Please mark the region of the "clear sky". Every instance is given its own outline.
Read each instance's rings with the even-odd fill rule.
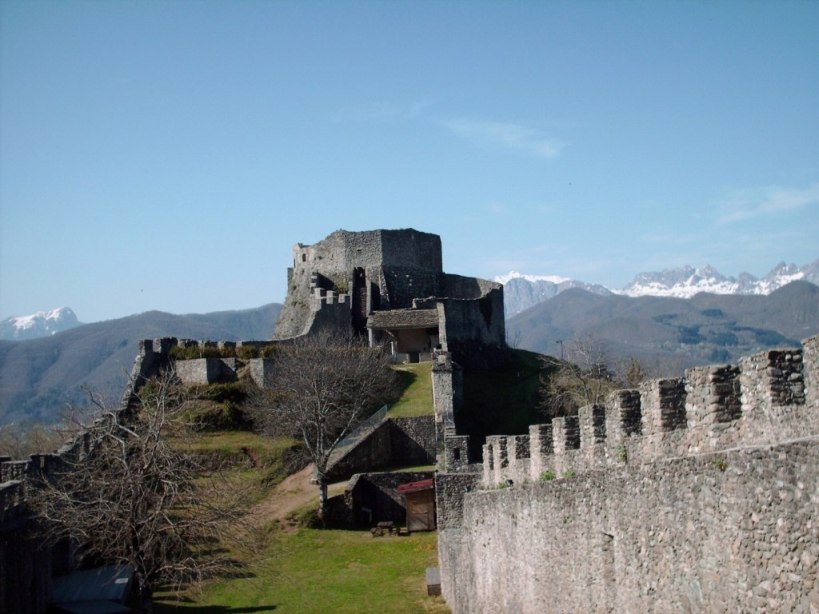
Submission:
[[[179,313],[248,308],[283,299],[293,243],[313,243],[336,229],[414,228],[442,235],[445,271],[488,278],[514,270],[532,274],[554,274],[622,288],[637,272],[709,263],[729,276],[745,271],[761,277],[780,260],[803,265],[819,257],[819,2],[480,2],[28,1],[0,1],[0,318],[69,305],[85,323],[157,309]]]

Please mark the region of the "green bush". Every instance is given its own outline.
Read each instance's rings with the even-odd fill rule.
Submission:
[[[539,479],[540,483],[556,480],[556,474],[551,470],[545,470],[540,474]]]
[[[211,346],[201,347],[198,345],[187,347],[173,346],[169,353],[170,358],[174,360],[186,360],[206,358],[227,358],[234,357],[236,353],[235,348],[231,347],[220,348]]]
[[[226,383],[191,386],[190,393],[194,398],[213,401],[218,403],[231,402],[240,406],[246,399],[248,394],[243,384],[234,382]]]
[[[260,357],[260,352],[258,347],[249,345],[245,346],[244,345],[236,348],[236,357],[242,360],[248,360]]]
[[[187,403],[184,416],[186,420],[194,429],[202,431],[237,430],[247,429],[251,423],[241,407],[249,394],[242,383],[224,383],[219,384],[192,386],[189,390],[191,400]]]
[[[279,351],[280,347],[274,344],[270,344],[262,347],[261,356],[265,358],[270,358],[274,356]]]
[[[248,427],[248,422],[240,406],[230,401],[219,403],[208,401],[192,401],[186,408],[183,419],[196,431],[217,431],[241,429]]]

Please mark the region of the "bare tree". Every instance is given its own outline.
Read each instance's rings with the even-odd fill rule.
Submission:
[[[372,410],[395,397],[398,385],[398,375],[389,368],[389,358],[382,349],[369,347],[359,338],[330,332],[317,335],[300,337],[280,346],[274,357],[272,389],[269,393],[264,407],[257,411],[261,426],[267,433],[297,435],[303,442],[307,453],[315,466],[315,474],[319,489],[319,517],[325,519],[327,509],[327,471],[331,456],[341,440],[371,414]]]
[[[545,410],[550,417],[575,414],[578,408],[590,404],[602,403],[608,394],[619,386],[609,365],[609,357],[604,344],[590,335],[565,343],[566,356],[569,362],[548,357],[549,366],[558,367],[541,380],[545,395]]]
[[[239,508],[225,494],[222,483],[212,474],[209,479],[201,467],[172,448],[168,439],[169,431],[180,427],[178,417],[182,394],[170,375],[146,382],[139,393],[138,407],[124,411],[111,411],[97,398],[92,399],[101,411],[99,417],[85,429],[74,454],[64,454],[59,467],[32,489],[30,500],[43,525],[47,537],[54,541],[69,539],[79,544],[79,555],[92,561],[132,566],[143,612],[151,612],[153,591],[159,583],[179,588],[184,584],[235,567],[235,562],[221,555],[215,546],[229,523],[234,526],[239,517]]]
[[[11,423],[13,424],[0,425],[0,456],[9,456],[14,459],[25,459],[32,454],[52,452],[58,448],[65,440],[62,430],[57,426],[38,424],[23,425]]]
[[[592,335],[587,335],[570,341],[565,344],[566,355],[569,362],[548,357],[547,361],[550,366],[556,367],[549,375],[542,378],[541,383],[545,398],[545,410],[550,417],[575,414],[579,408],[586,405],[603,403],[614,389],[635,387],[649,377],[647,371],[636,357],[630,357],[623,361],[617,361],[612,358],[604,342]]]

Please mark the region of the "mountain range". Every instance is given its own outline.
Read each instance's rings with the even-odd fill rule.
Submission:
[[[819,333],[819,286],[805,281],[794,281],[768,294],[724,295],[700,293],[690,298],[598,294],[574,287],[507,320],[507,336],[511,345],[545,354],[561,356],[565,348],[567,359],[573,359],[570,349],[579,340],[592,340],[611,357],[636,357],[656,376],[680,375],[685,368],[693,365],[731,362],[765,348],[780,346],[799,346],[801,340]]]
[[[271,338],[282,305],[274,303],[253,309],[182,315],[153,311],[108,321],[82,325],[41,338],[22,341],[0,341],[0,424],[15,422],[53,422],[59,419],[61,411],[69,404],[82,404],[86,397],[84,385],[100,394],[110,403],[116,403],[121,396],[138,350],[138,340],[166,336],[182,338],[222,340],[262,340]]]
[[[782,263],[760,280],[744,273],[737,278],[725,277],[711,267],[683,267],[655,273],[640,273],[625,289],[614,291],[599,285],[558,277],[532,276],[515,273],[504,276],[508,339],[513,346],[551,355],[569,354],[574,340],[593,339],[613,357],[632,356],[641,360],[655,376],[677,375],[690,365],[732,361],[766,347],[798,345],[800,340],[819,333],[819,260],[802,268]],[[103,322],[82,325],[70,309],[64,308],[3,321],[0,330],[12,340],[0,340],[0,425],[13,422],[55,422],[66,404],[83,402],[86,385],[111,402],[117,402],[123,390],[141,339],[169,336],[184,338],[221,340],[270,339],[282,305],[274,303],[253,309],[202,314],[176,315],[155,311]],[[26,338],[35,334],[45,335],[34,339]]]
[[[504,294],[506,317],[510,318],[537,304],[550,299],[562,292],[574,288],[578,288],[603,296],[618,294],[632,297],[647,296],[690,298],[701,292],[724,295],[767,295],[793,281],[802,280],[819,285],[819,259],[802,267],[781,262],[761,279],[747,273],[742,273],[737,277],[725,276],[709,265],[698,269],[689,265],[657,272],[640,273],[624,288],[617,290],[586,282],[557,276],[543,276],[523,274],[513,271],[506,275],[495,277],[496,281],[504,283]]]

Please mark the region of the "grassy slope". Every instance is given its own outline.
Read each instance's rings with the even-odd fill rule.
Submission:
[[[294,532],[273,532],[265,552],[251,556],[239,553],[249,566],[251,577],[227,579],[203,584],[201,592],[189,590],[180,602],[171,597],[160,598],[154,610],[161,614],[178,612],[221,613],[230,611],[321,612],[450,612],[443,600],[426,596],[425,568],[437,565],[437,533],[416,533],[409,536],[374,538],[366,531],[322,530],[302,528]],[[176,446],[189,452],[209,455],[226,460],[252,452],[264,464],[262,468],[233,470],[233,478],[256,491],[246,494],[250,503],[265,498],[271,486],[283,478],[284,455],[294,442],[285,438],[269,439],[245,430],[200,433],[189,439],[177,441]],[[401,397],[391,408],[390,415],[398,417],[432,415],[431,362],[396,366],[406,386]]]
[[[400,375],[405,388],[400,399],[390,407],[389,415],[393,417],[409,417],[429,415],[433,415],[431,372],[431,362],[421,362],[423,363],[397,365],[394,368]]]

